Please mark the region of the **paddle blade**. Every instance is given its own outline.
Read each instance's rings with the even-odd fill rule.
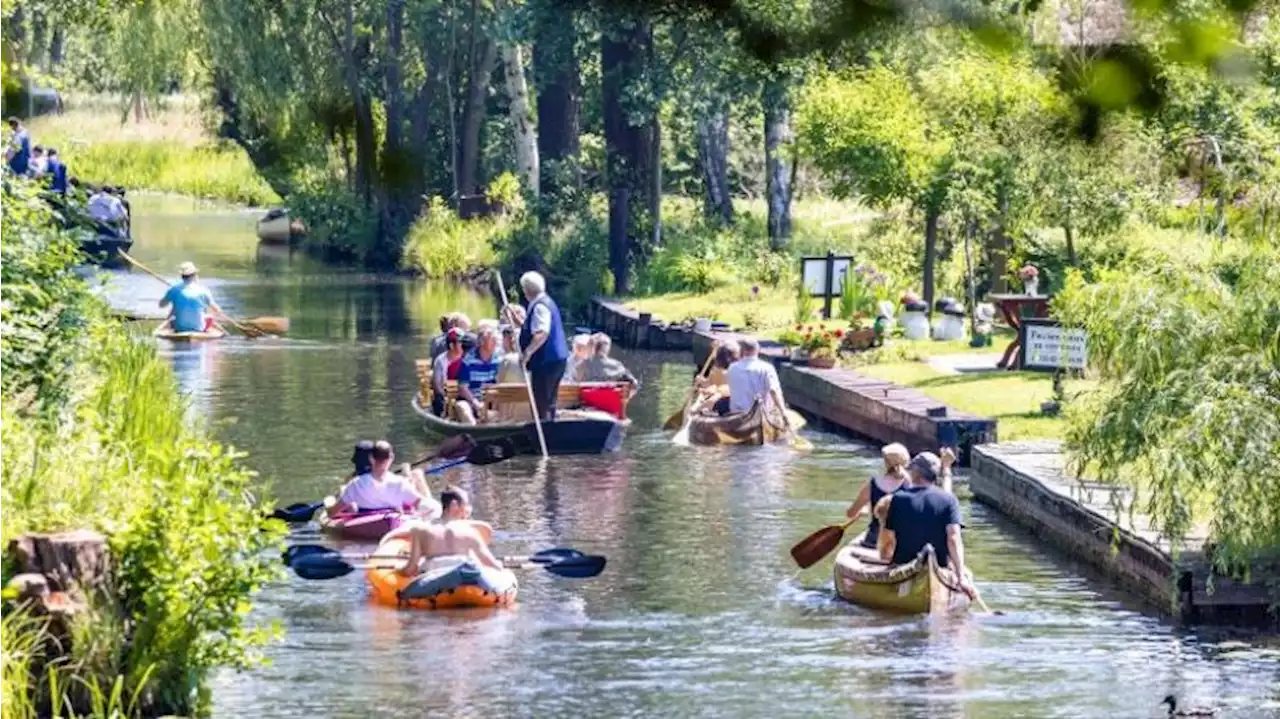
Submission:
[[[286,317],[268,317],[257,317],[240,321],[240,324],[263,333],[280,335],[288,332],[290,327],[290,320]]]
[[[553,548],[551,549],[541,550],[528,558],[529,561],[537,563],[549,563],[587,556],[577,550],[569,548]]]
[[[845,530],[843,526],[828,526],[812,534],[791,548],[791,555],[800,568],[807,568],[820,561],[839,545]]]
[[[316,511],[323,505],[319,503],[314,504],[296,503],[288,506],[289,507],[275,509],[270,516],[275,519],[279,519],[288,523],[304,523],[310,520]]]
[[[337,556],[315,555],[297,557],[290,566],[299,577],[309,580],[326,580],[344,576],[354,571],[356,567]]]
[[[663,426],[663,431],[674,431],[680,429],[684,422],[684,409],[682,408],[667,419]]]
[[[605,557],[597,555],[583,555],[578,557],[572,557],[542,565],[547,571],[560,577],[580,579],[598,576],[605,568],[607,561]]]
[[[313,545],[294,545],[287,548],[282,554],[282,559],[285,565],[290,565],[295,561],[301,558],[311,556],[329,556],[340,558],[340,553],[333,549],[325,546],[311,544]]]

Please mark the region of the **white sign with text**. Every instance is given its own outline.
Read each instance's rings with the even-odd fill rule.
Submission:
[[[1024,357],[1023,364],[1027,367],[1048,367],[1055,368],[1084,369],[1087,364],[1087,335],[1083,329],[1065,329],[1059,326],[1029,324],[1025,326],[1026,337],[1023,349]]]

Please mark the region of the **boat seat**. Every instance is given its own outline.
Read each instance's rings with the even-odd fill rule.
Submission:
[[[531,416],[528,391],[523,383],[490,384],[484,388],[484,402],[489,415],[499,421],[530,420]],[[620,419],[626,419],[626,408],[630,395],[630,385],[624,383],[601,382],[575,384],[562,383],[558,389],[557,408],[568,409],[582,407],[581,390],[585,388],[597,388],[616,389],[620,392],[622,409]]]

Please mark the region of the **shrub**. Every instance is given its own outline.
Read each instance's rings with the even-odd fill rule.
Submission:
[[[454,211],[447,206],[442,198],[434,197],[409,229],[401,262],[402,266],[414,269],[431,278],[459,278],[473,269],[493,266],[496,258],[495,246],[510,229],[512,221],[502,217],[470,220],[461,220]]]

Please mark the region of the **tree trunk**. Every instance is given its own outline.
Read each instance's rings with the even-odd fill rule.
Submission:
[[[1063,227],[1064,231],[1067,259],[1069,265],[1073,267],[1077,266],[1077,259],[1075,246],[1073,229],[1070,223],[1066,223]]]
[[[993,230],[991,236],[989,253],[991,261],[991,280],[993,293],[1004,293],[1008,291],[1008,282],[1007,278],[1008,266],[1008,238],[1002,217]]]
[[[935,291],[935,271],[937,252],[937,235],[939,216],[938,209],[930,207],[926,209],[925,226],[925,242],[923,268],[923,284],[922,288],[923,300],[928,307],[928,311],[932,316]]]
[[[649,190],[649,219],[651,226],[651,245],[654,249],[662,246],[662,190],[663,186],[662,157],[662,131],[660,118],[655,116],[651,124],[648,176],[650,181]]]
[[[556,5],[545,9],[536,25],[532,59],[537,99],[537,136],[542,175],[540,188],[549,195],[557,192],[557,175],[564,176],[557,163],[569,163],[571,167],[572,186],[576,186],[580,179],[578,169],[581,93],[581,78],[575,51],[575,34],[570,30],[574,24],[573,8]]]
[[[217,135],[232,141],[242,148],[259,173],[278,195],[286,198],[292,191],[287,168],[278,144],[273,141],[268,132],[243,117],[238,101],[229,81],[223,73],[215,72],[212,79],[215,103],[222,116]]]
[[[728,112],[723,103],[717,103],[697,120],[696,130],[698,155],[704,190],[704,215],[717,218],[726,225],[732,223],[734,210],[728,182],[728,155],[730,146]]]
[[[538,198],[540,187],[540,175],[537,132],[529,105],[529,94],[523,64],[523,55],[521,47],[515,44],[504,44],[502,48],[504,71],[509,102],[509,114],[513,129],[517,169],[525,189],[534,198]]]
[[[65,30],[60,22],[52,32],[49,50],[49,65],[51,70],[55,70],[60,67],[64,60],[65,40]]]
[[[28,53],[27,62],[33,66],[44,67],[45,53],[47,46],[48,25],[45,13],[37,10],[32,13],[31,32],[31,41]]]
[[[613,272],[616,293],[625,293],[629,288],[629,264],[631,255],[639,249],[633,238],[652,236],[640,219],[653,209],[648,200],[653,188],[653,132],[650,126],[654,121],[653,108],[628,104],[627,97],[644,97],[645,63],[652,40],[652,28],[646,20],[632,19],[605,30],[601,35],[602,108],[606,154],[606,173],[610,196],[610,266]],[[639,124],[632,124],[638,114],[641,118]]]
[[[401,67],[405,0],[389,0],[386,7],[386,51],[382,63],[384,86],[385,123],[381,162],[381,185],[387,194],[381,209],[382,237],[391,243],[386,247],[388,257],[378,258],[381,263],[393,263],[398,260],[399,240],[405,234],[412,219],[421,203],[418,177],[421,164],[413,147],[404,141],[404,127],[408,114],[404,94]]]
[[[790,159],[786,145],[791,141],[790,112],[788,90],[785,81],[778,78],[771,78],[765,85],[764,98],[766,173],[766,192],[768,200],[768,230],[771,247],[775,250],[786,249],[791,232],[790,206],[791,202],[790,171]]]
[[[466,99],[463,112],[459,180],[459,189],[462,195],[473,195],[480,190],[478,180],[480,153],[479,141],[486,110],[486,96],[497,53],[496,44],[482,34],[481,19],[477,0],[472,0],[469,63]]]

